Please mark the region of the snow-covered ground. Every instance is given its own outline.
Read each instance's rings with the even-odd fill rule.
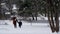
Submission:
[[[0,20],[0,22],[1,24],[0,24],[0,34],[57,34],[56,32],[54,33],[51,32],[50,28],[48,23],[27,23],[27,21],[22,21],[23,24],[21,28],[18,27],[18,23],[17,23],[17,28],[14,28],[11,20]],[[7,24],[6,23],[7,23]],[[6,24],[6,25],[5,25]],[[58,34],[59,34],[59,33]]]

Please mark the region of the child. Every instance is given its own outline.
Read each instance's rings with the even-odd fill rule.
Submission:
[[[22,24],[21,20],[18,20],[19,27],[21,28]]]

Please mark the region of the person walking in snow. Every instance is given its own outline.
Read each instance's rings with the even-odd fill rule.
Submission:
[[[18,20],[18,25],[21,29],[22,24],[21,20]]]
[[[16,22],[16,17],[13,17],[13,24],[15,28],[17,27]]]

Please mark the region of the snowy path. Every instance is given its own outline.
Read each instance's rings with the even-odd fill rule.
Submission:
[[[48,23],[45,23],[43,24],[43,23],[32,23],[32,26],[31,23],[27,23],[28,22],[22,21],[23,22],[23,24],[21,28],[18,27],[18,26],[17,26],[17,28],[15,28],[13,27],[12,21],[9,21],[10,20],[4,22],[7,22],[9,25],[0,25],[0,34],[57,34],[57,33],[52,33],[48,25]],[[17,25],[19,25],[17,24]]]

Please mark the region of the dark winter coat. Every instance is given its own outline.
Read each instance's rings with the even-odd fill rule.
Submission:
[[[16,26],[16,17],[13,17],[13,24],[15,28]]]
[[[19,26],[23,25],[22,24],[22,22],[18,22]]]

